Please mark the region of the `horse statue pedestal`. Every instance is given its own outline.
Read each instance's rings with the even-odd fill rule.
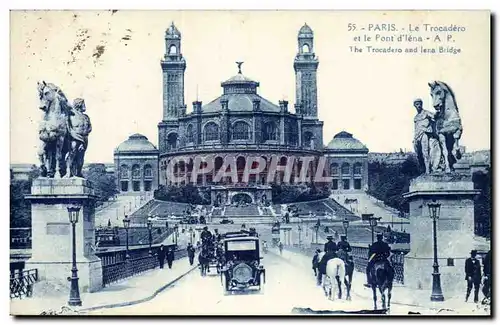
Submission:
[[[445,298],[458,293],[463,293],[465,286],[465,278],[464,269],[465,261],[474,245],[474,196],[479,193],[474,187],[470,174],[448,173],[444,174],[426,174],[418,177],[411,182],[408,193],[403,195],[409,201],[410,211],[410,224],[409,231],[411,235],[410,252],[405,256],[404,277],[406,286],[413,289],[426,289],[431,295],[434,256],[433,237],[433,221],[430,215],[428,204],[435,200],[441,204],[439,218],[436,222],[437,234],[437,253],[443,293]]]
[[[39,178],[32,181],[31,194],[25,197],[31,201],[32,213],[32,257],[26,263],[26,267],[38,269],[40,280],[51,287],[60,288],[66,287],[69,293],[70,284],[67,278],[71,276],[72,260],[72,225],[69,219],[68,206],[77,204],[81,207],[76,225],[76,257],[80,290],[84,292],[93,292],[102,289],[102,270],[101,261],[93,252],[95,241],[94,223],[95,219],[95,209],[94,205],[96,197],[91,182],[82,178],[64,178],[60,179],[48,178]]]

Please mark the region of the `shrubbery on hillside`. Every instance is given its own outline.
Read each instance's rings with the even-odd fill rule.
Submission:
[[[382,201],[387,205],[401,211],[408,212],[408,204],[404,202],[402,194],[408,192],[411,179],[417,177],[420,173],[418,163],[414,156],[409,156],[403,163],[397,164],[388,164],[381,162],[370,162],[368,167],[369,173],[369,188],[368,193],[378,199]]]
[[[201,190],[197,187],[190,184],[180,186],[168,185],[170,186],[160,185],[159,187],[154,193],[154,198],[160,200],[166,201],[170,201],[182,203],[186,203],[202,205],[210,204],[210,197],[206,191]]]
[[[274,204],[281,204],[297,202],[301,202],[322,199],[329,197],[329,189],[325,186],[318,186],[313,183],[311,184],[303,184],[299,185],[287,184],[272,184],[272,196]]]

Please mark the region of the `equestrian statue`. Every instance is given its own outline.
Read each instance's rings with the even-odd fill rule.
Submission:
[[[40,102],[39,108],[44,112],[43,118],[39,125],[39,138],[40,142],[38,154],[40,163],[41,177],[55,178],[57,171],[60,177],[83,177],[82,171],[85,153],[88,145],[88,136],[92,129],[89,117],[84,113],[86,109],[84,100],[80,98],[75,99],[73,106],[69,104],[67,98],[59,87],[53,84],[44,81],[38,82],[37,86]]]
[[[423,109],[422,100],[417,98],[414,102],[414,106],[417,111],[414,121],[415,130],[413,143],[416,154],[417,154],[420,166],[424,169],[426,174],[437,173],[450,173],[454,171],[453,165],[461,158],[462,154],[460,150],[459,143],[463,130],[460,116],[454,93],[446,83],[438,81],[428,83],[435,113]]]

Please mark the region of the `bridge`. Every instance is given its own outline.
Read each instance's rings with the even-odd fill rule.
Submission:
[[[97,315],[274,315],[305,313],[388,313],[388,311],[373,311],[372,290],[364,287],[365,279],[364,270],[367,260],[367,248],[365,243],[353,243],[353,253],[356,269],[353,279],[352,300],[327,300],[321,288],[317,286],[311,266],[312,252],[325,241],[320,237],[320,244],[316,244],[311,236],[299,238],[296,233],[297,224],[290,224],[295,232],[281,254],[275,247],[263,256],[262,262],[266,268],[266,283],[263,291],[245,294],[224,295],[220,277],[212,269],[212,275],[201,277],[197,264],[190,265],[186,255],[185,244],[191,240],[187,232],[180,232],[172,269],[159,269],[158,260],[155,254],[159,244],[152,245],[153,254],[149,254],[149,245],[132,245],[129,249],[130,258],[126,260],[124,247],[104,247],[96,254],[101,258],[103,277],[103,289],[93,293],[85,292],[81,294],[83,305],[79,307],[66,308],[68,297],[69,286],[56,288],[38,287],[35,283],[32,296],[28,298],[22,295],[11,300],[11,312],[17,314],[34,314],[51,313]],[[430,292],[422,290],[416,293],[404,285],[404,253],[393,260],[397,273],[391,306],[389,313],[395,315],[414,313],[443,315],[468,313],[476,315],[487,312],[474,305],[464,303],[461,295],[456,297],[448,297],[444,303],[435,304],[429,301]],[[271,242],[271,230],[269,225],[254,225],[262,239]],[[239,229],[241,224],[231,225],[209,225],[210,229],[217,228],[222,232]],[[28,271],[14,275],[14,279],[27,276]]]

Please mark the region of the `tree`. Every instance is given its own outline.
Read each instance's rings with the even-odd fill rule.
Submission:
[[[10,195],[10,227],[31,227],[31,203],[23,197],[31,192],[31,188],[32,180],[39,176],[39,171],[37,167],[33,165],[28,175],[28,180],[18,180],[14,179],[11,172]]]
[[[97,205],[101,204],[109,199],[119,193],[117,188],[115,176],[110,174],[106,173],[106,168],[104,164],[96,164],[89,164],[88,170],[84,175],[87,180],[91,181],[95,189],[95,193],[98,197],[97,201]]]
[[[368,193],[378,199],[382,201],[387,205],[394,208],[408,212],[409,208],[407,203],[403,199],[402,194],[408,192],[410,181],[421,173],[419,169],[418,162],[414,156],[409,156],[402,163],[394,164],[389,164],[377,162],[371,162],[368,167],[370,184]]]

